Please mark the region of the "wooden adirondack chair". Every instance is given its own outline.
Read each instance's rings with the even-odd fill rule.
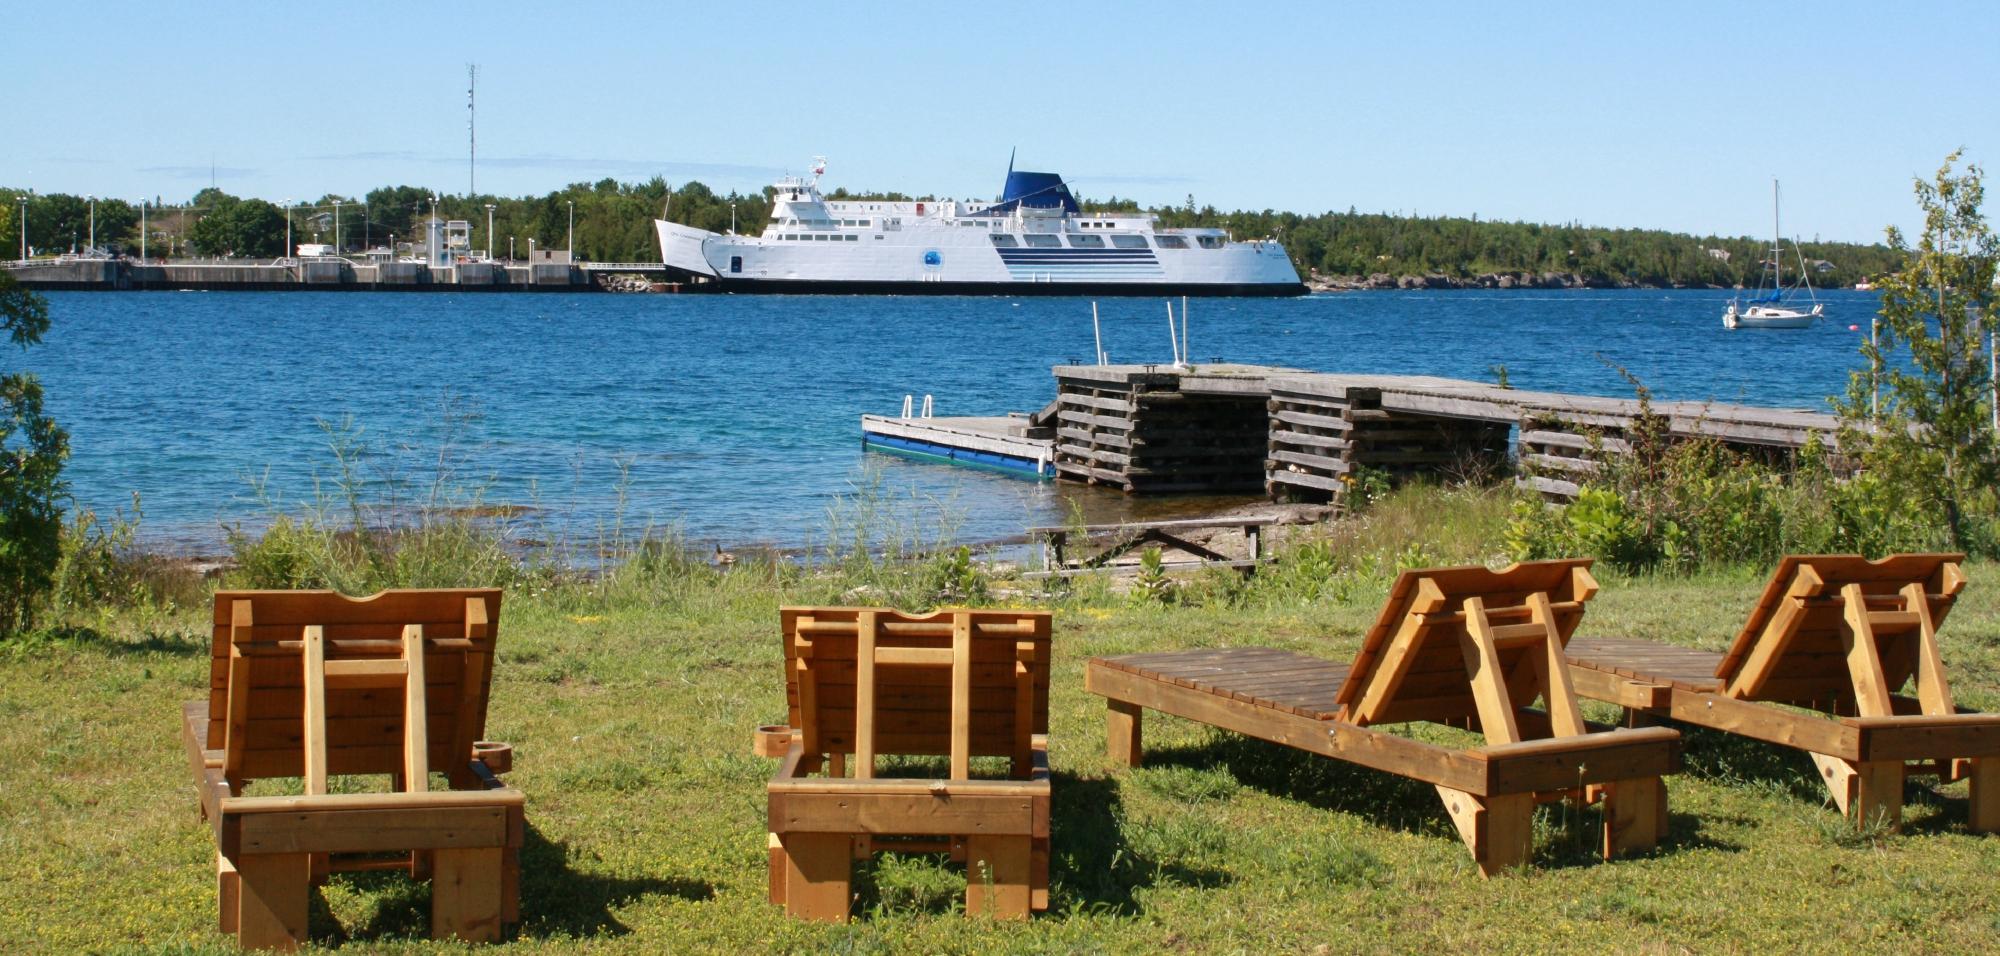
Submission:
[[[1085,688],[1108,699],[1108,749],[1112,760],[1136,767],[1141,760],[1141,714],[1147,708],[1434,784],[1483,875],[1528,862],[1536,803],[1567,798],[1604,801],[1603,855],[1653,846],[1665,828],[1664,775],[1679,769],[1679,734],[1662,729],[1620,730],[1585,723],[1563,666],[1562,649],[1597,589],[1586,560],[1526,562],[1497,572],[1474,566],[1408,571],[1400,576],[1351,666],[1275,649],[1250,647],[1139,654],[1090,660]],[[1381,730],[1382,725],[1428,721],[1483,730],[1487,746],[1451,749]],[[1539,697],[1546,710],[1528,709]]]
[[[1905,776],[1916,774],[1970,780],[1969,827],[1979,832],[2000,830],[2000,714],[1977,713],[1955,706],[1936,636],[1966,580],[1959,554],[1899,554],[1873,562],[1857,555],[1792,556],[1782,560],[1726,655],[1633,639],[1577,638],[1567,652],[1578,692],[1641,712],[1805,750],[1811,755],[1840,810],[1860,823],[1899,825]]]
[[[246,948],[294,949],[305,941],[309,889],[332,871],[397,870],[432,882],[432,935],[495,941],[503,923],[518,920],[518,851],[524,834],[523,795],[494,776],[511,768],[511,748],[483,741],[500,590],[392,590],[358,600],[329,591],[221,591],[214,598],[211,694],[184,707],[183,734],[202,809],[216,837],[220,926]],[[388,775],[391,792],[328,792],[332,775]],[[300,795],[244,795],[246,785],[267,778],[301,778]],[[432,791],[431,772],[442,772],[451,789]]]
[[[1046,744],[1050,616],[1047,612],[947,610],[912,616],[886,609],[794,607],[782,609],[790,725],[759,728],[757,751],[783,760],[768,788],[770,896],[793,916],[836,921],[849,919],[851,861],[879,851],[948,852],[968,865],[967,913],[1018,919],[1047,908],[1050,783]],[[877,759],[890,755],[947,756],[945,778],[878,778]],[[1006,778],[973,778],[972,759],[1006,757]]]

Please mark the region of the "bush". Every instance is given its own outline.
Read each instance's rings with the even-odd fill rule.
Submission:
[[[63,501],[68,489],[60,474],[68,453],[68,435],[43,413],[43,391],[35,375],[17,371],[0,377],[0,635],[33,628],[37,610],[51,589],[62,552]],[[21,288],[11,274],[0,272],[0,325],[22,349],[39,342],[49,323],[45,299]]]

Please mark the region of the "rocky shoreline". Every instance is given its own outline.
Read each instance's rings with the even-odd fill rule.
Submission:
[[[1371,290],[1504,289],[1682,289],[1686,288],[1723,289],[1728,287],[1705,284],[1666,284],[1583,276],[1575,273],[1543,272],[1491,273],[1462,277],[1438,273],[1398,276],[1385,273],[1377,273],[1365,276],[1326,276],[1315,271],[1308,274],[1304,282],[1311,292]]]

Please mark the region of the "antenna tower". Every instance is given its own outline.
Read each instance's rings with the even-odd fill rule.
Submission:
[[[468,197],[476,196],[476,83],[477,65],[468,63]]]

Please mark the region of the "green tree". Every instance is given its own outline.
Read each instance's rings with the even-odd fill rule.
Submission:
[[[33,626],[35,608],[50,586],[61,553],[62,501],[68,491],[60,473],[68,454],[68,435],[43,413],[43,391],[35,375],[17,371],[0,376],[0,633],[15,633]],[[12,342],[24,349],[39,342],[49,325],[46,301],[19,286],[10,273],[0,272],[0,325]]]
[[[1991,360],[1983,333],[2000,324],[1993,285],[2000,244],[1982,215],[1983,187],[1981,167],[1969,164],[1955,172],[1962,153],[1953,151],[1931,181],[1916,180],[1915,193],[1925,223],[1913,246],[1895,226],[1887,229],[1888,246],[1904,257],[1903,268],[1881,279],[1882,304],[1873,340],[1860,348],[1867,364],[1852,377],[1842,416],[1851,422],[1842,444],[1861,449],[1863,466],[1877,473],[1941,517],[1955,547],[1968,546],[1967,507],[1992,503],[1993,486],[2000,473],[1990,416]]]

